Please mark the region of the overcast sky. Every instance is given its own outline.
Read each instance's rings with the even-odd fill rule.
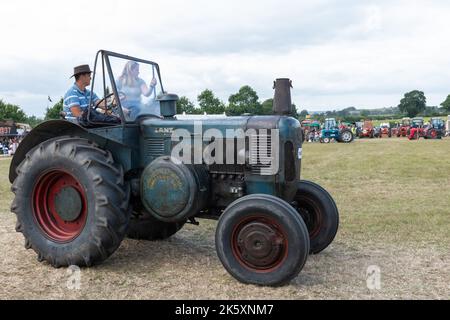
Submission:
[[[315,110],[339,109],[350,106],[365,108],[396,106],[405,92],[417,89],[424,91],[430,105],[439,105],[450,92],[450,0],[413,1],[363,1],[341,0],[287,1],[283,0],[235,1],[178,1],[164,0],[52,1],[48,0],[30,1],[16,0],[0,2],[0,98],[10,103],[19,104],[27,114],[44,116],[48,95],[55,101],[63,95],[72,82],[69,78],[75,65],[87,63],[92,67],[96,50],[105,49],[156,61],[161,67],[164,86],[167,91],[187,96],[194,101],[202,90],[209,88],[225,101],[243,85],[249,85],[255,89],[262,101],[273,96],[272,83],[275,78],[286,77],[293,79],[293,102],[302,109]]]

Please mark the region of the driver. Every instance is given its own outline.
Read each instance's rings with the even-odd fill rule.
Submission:
[[[133,119],[139,114],[142,103],[141,100],[141,95],[146,97],[150,96],[155,89],[157,82],[155,78],[152,79],[149,87],[139,76],[139,64],[134,61],[128,61],[125,66],[120,76],[117,81],[116,86],[118,91],[122,93],[121,102],[123,108],[125,113],[127,113],[129,117]]]
[[[69,78],[75,77],[75,83],[69,88],[64,97],[63,110],[65,114],[65,118],[70,121],[74,122],[78,122],[77,118],[81,116],[84,111],[88,109],[91,91],[85,88],[90,85],[91,79],[91,72],[89,65],[82,65],[74,67],[74,74]],[[100,99],[98,97],[94,92],[92,97],[94,104],[99,102]],[[105,101],[101,101],[97,107],[104,109],[105,107]]]

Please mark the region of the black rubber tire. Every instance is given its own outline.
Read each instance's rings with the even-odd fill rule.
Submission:
[[[309,251],[309,240],[307,228],[295,209],[282,199],[273,196],[262,194],[254,194],[240,198],[228,206],[221,216],[218,222],[215,238],[217,254],[225,269],[234,277],[238,280],[244,283],[269,286],[278,286],[287,283],[297,276],[303,267],[307,259]],[[255,219],[269,219],[276,222],[283,234],[287,242],[284,259],[269,271],[256,270],[244,265],[245,262],[239,261],[235,253],[233,253],[233,232],[238,224],[247,219]]]
[[[130,219],[129,230],[128,228],[127,237],[132,239],[141,240],[163,240],[168,238],[173,235],[177,232],[184,226],[185,222],[179,222],[171,223],[165,222],[158,220],[146,211],[143,209],[138,211],[133,209]]]
[[[316,254],[322,251],[330,245],[334,239],[337,233],[339,225],[339,212],[334,200],[328,192],[321,186],[313,182],[305,180],[301,180],[298,184],[298,189],[294,199],[293,206],[304,220],[309,232],[310,240],[310,254]]]
[[[10,209],[17,215],[16,231],[22,233],[25,239],[25,248],[31,248],[37,253],[39,261],[46,261],[55,267],[75,265],[82,267],[100,263],[112,255],[119,246],[126,233],[129,221],[128,206],[130,193],[128,184],[124,182],[122,167],[115,164],[111,152],[103,150],[93,143],[87,140],[75,137],[60,137],[46,141],[29,151],[25,159],[17,168],[18,175],[11,188],[15,195]],[[35,182],[47,170],[68,170],[79,182],[84,189],[87,202],[87,215],[85,224],[78,236],[69,242],[58,242],[50,239],[38,223],[34,215],[34,208],[32,204],[33,193]]]
[[[339,136],[340,136],[340,137],[338,141],[338,142],[345,143],[350,143],[354,140],[354,136],[351,130],[347,129],[343,129],[345,130],[342,130]],[[346,141],[342,140],[342,137],[344,133],[348,133],[350,136],[351,134],[351,136],[350,140]]]

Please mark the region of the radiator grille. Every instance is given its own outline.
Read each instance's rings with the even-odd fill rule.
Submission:
[[[145,152],[145,158],[146,162],[148,162],[156,158],[165,154],[165,150],[164,139],[162,138],[150,138],[145,140],[145,144],[144,148]]]
[[[272,153],[272,139],[270,133],[258,133],[260,134],[250,136],[249,143],[249,157],[251,168],[252,174],[263,175],[274,175],[272,164],[273,160]]]

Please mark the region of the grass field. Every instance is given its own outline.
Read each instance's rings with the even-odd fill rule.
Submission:
[[[277,289],[240,284],[224,270],[215,253],[214,244],[215,222],[202,220],[199,227],[188,225],[167,241],[152,242],[125,240],[115,254],[101,265],[81,271],[81,289],[70,291],[67,287],[68,274],[66,269],[53,269],[47,264],[37,262],[34,252],[24,249],[22,235],[15,232],[15,216],[8,211],[12,198],[7,176],[10,160],[0,160],[0,299],[13,298],[66,298],[221,299],[450,299],[450,140],[432,141],[428,140],[410,141],[406,139],[376,139],[372,140],[358,140],[351,144],[304,144],[302,178],[314,181],[328,189],[335,199],[341,214],[340,228],[337,237],[331,246],[319,255],[310,256],[302,273],[288,285]],[[372,290],[367,287],[366,273],[369,266],[378,266],[381,272],[381,288]]]

